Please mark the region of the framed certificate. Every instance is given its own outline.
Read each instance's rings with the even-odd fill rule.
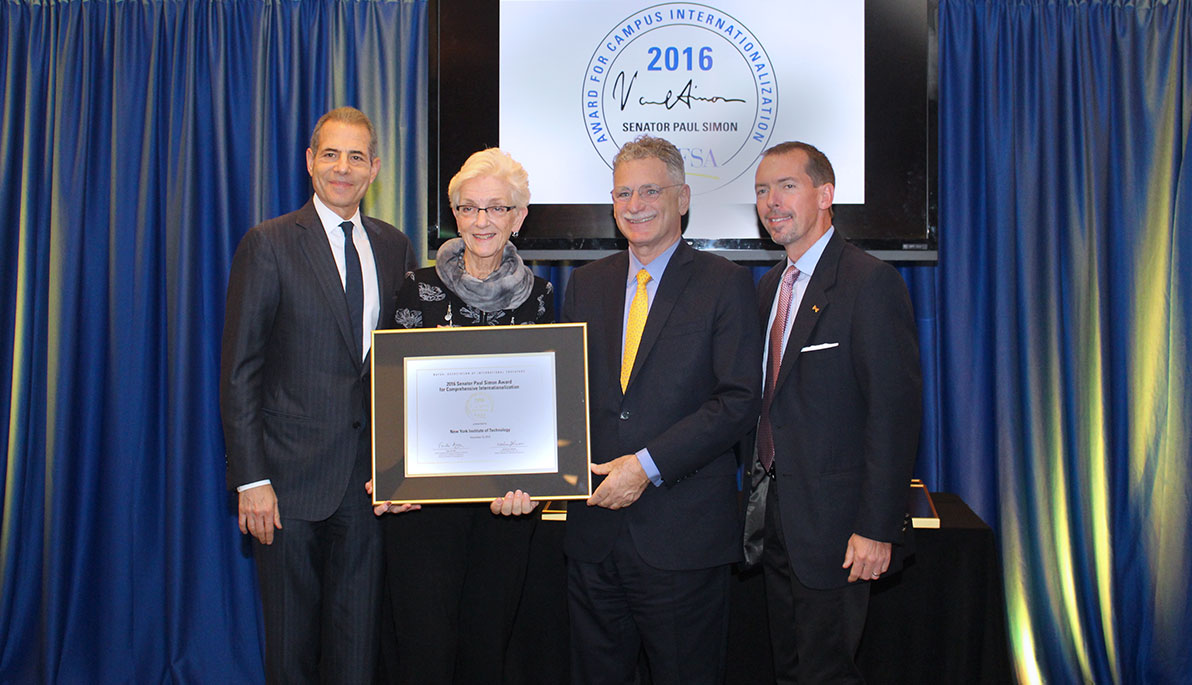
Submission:
[[[585,323],[374,331],[372,341],[372,427],[374,503],[488,502],[518,488],[538,499],[582,499],[591,494]]]

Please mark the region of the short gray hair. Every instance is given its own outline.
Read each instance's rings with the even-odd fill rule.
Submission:
[[[312,152],[318,153],[319,138],[323,125],[330,121],[349,125],[361,126],[367,129],[369,136],[368,152],[370,161],[377,157],[377,150],[378,146],[376,132],[370,119],[361,111],[349,105],[331,110],[320,117],[316,123],[310,139],[310,148]]]
[[[673,183],[680,184],[685,183],[685,170],[682,156],[678,149],[671,143],[664,139],[647,135],[643,135],[623,145],[614,158],[613,165],[614,173],[622,163],[641,159],[659,159],[666,165],[670,179]]]

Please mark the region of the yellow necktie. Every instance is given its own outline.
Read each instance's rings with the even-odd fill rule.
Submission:
[[[637,285],[635,294],[631,303],[626,330],[622,363],[620,375],[620,383],[623,393],[626,389],[648,313],[648,298],[646,285],[651,279],[651,275],[644,269],[640,269],[636,275]]]

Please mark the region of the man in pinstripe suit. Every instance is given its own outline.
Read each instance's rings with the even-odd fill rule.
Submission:
[[[369,384],[369,334],[382,316],[391,316],[401,279],[415,265],[409,240],[392,225],[361,215],[358,204],[379,171],[375,132],[366,115],[346,106],[327,113],[316,124],[306,156],[315,196],[301,209],[258,225],[244,236],[234,256],[229,280],[221,366],[221,412],[227,451],[229,487],[238,490],[240,531],[252,535],[265,619],[267,680],[272,683],[371,682],[376,650],[381,558],[379,529],[363,486],[370,476]]]

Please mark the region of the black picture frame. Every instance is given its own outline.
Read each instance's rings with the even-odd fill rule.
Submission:
[[[373,504],[385,503],[488,502],[518,488],[541,500],[587,499],[591,492],[586,323],[509,326],[489,326],[373,331],[371,358]],[[554,352],[555,378],[555,414],[558,445],[558,470],[553,473],[512,474],[481,474],[405,477],[406,415],[406,358]],[[542,411],[542,407],[525,407],[526,412]]]

